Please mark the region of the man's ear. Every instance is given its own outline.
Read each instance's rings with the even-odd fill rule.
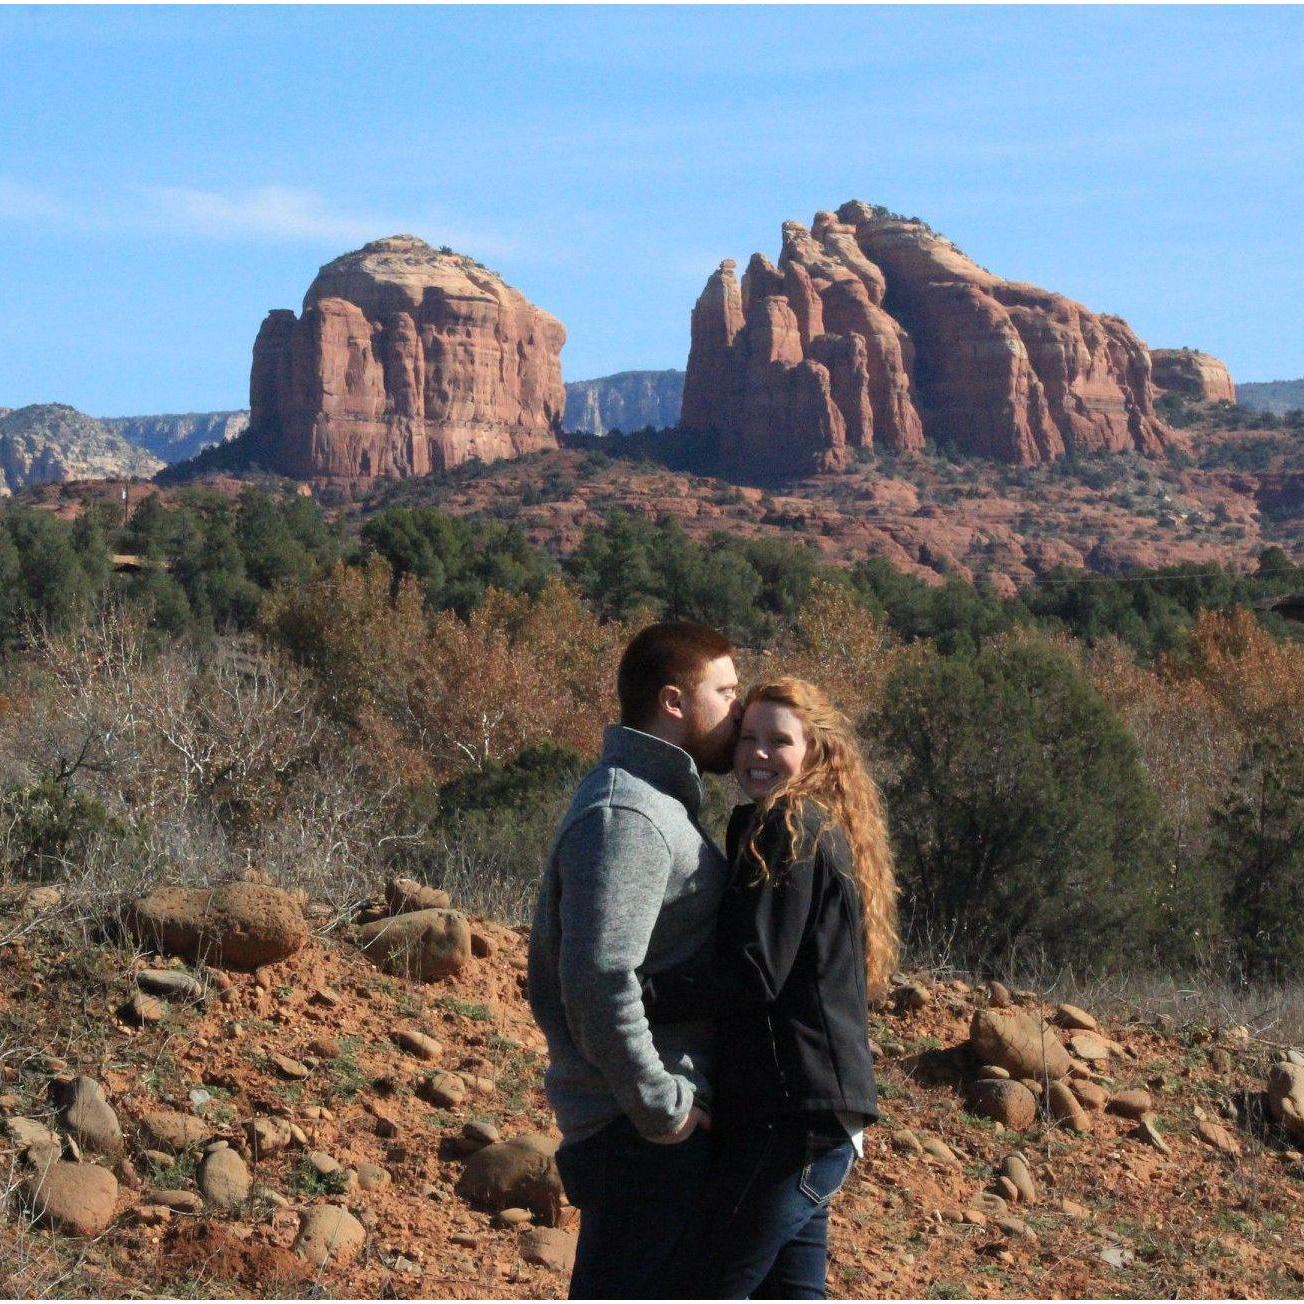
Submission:
[[[681,689],[674,685],[667,685],[662,687],[658,695],[658,705],[663,712],[673,718],[682,719],[684,714],[683,705],[683,694]]]

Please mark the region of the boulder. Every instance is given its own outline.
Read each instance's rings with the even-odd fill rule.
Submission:
[[[466,1098],[467,1089],[465,1081],[457,1074],[445,1071],[438,1071],[419,1081],[415,1089],[418,1096],[439,1108],[450,1108],[459,1105]]]
[[[1085,1109],[1093,1111],[1099,1111],[1104,1109],[1109,1099],[1108,1094],[1099,1084],[1083,1078],[1073,1077],[1067,1082],[1070,1089]]]
[[[242,1204],[249,1196],[252,1183],[248,1168],[243,1159],[237,1152],[229,1148],[223,1148],[207,1155],[200,1169],[198,1181],[204,1200],[211,1206],[220,1210],[229,1210]]]
[[[555,1159],[556,1142],[542,1136],[526,1135],[484,1146],[470,1157],[456,1186],[457,1194],[471,1203],[495,1213],[512,1206],[527,1208],[548,1225],[556,1227],[560,1216],[561,1182]]]
[[[1111,1047],[1103,1038],[1091,1032],[1076,1032],[1069,1037],[1069,1049],[1073,1055],[1089,1063],[1097,1063],[1105,1061],[1109,1058]]]
[[[970,1027],[970,1045],[978,1061],[1006,1068],[1014,1078],[1027,1077],[1054,1081],[1066,1076],[1071,1066],[1070,1057],[1051,1029],[1043,1025],[1035,1017],[1016,1011],[990,1008],[975,1010]]]
[[[308,942],[308,930],[297,895],[260,883],[234,882],[214,889],[177,887],[160,888],[133,903],[128,912],[128,923],[139,940],[163,953],[245,971],[292,956]]]
[[[1236,1157],[1241,1154],[1241,1145],[1234,1135],[1226,1128],[1207,1119],[1202,1119],[1197,1123],[1195,1136],[1205,1144],[1229,1156]]]
[[[384,898],[391,916],[429,909],[448,909],[450,905],[450,895],[444,890],[427,885],[407,877],[395,877],[387,881],[384,890]]]
[[[1271,1115],[1296,1143],[1304,1144],[1304,1067],[1289,1061],[1273,1064],[1268,1073],[1267,1090]]]
[[[1008,1079],[979,1079],[971,1088],[971,1108],[974,1113],[994,1120],[1016,1131],[1025,1131],[1035,1122],[1037,1115],[1037,1099],[1021,1082]]]
[[[84,1148],[94,1153],[115,1158],[123,1152],[123,1134],[116,1113],[109,1104],[99,1083],[85,1075],[69,1081],[57,1079],[51,1083],[50,1094],[58,1108],[62,1127]]]
[[[292,1138],[291,1123],[285,1118],[260,1116],[246,1122],[243,1127],[253,1159],[257,1162],[286,1149],[290,1146]]]
[[[357,1258],[365,1242],[366,1233],[362,1224],[345,1209],[332,1205],[313,1207],[302,1214],[300,1227],[292,1248],[295,1254],[318,1267],[348,1264]]]
[[[358,929],[358,941],[360,948],[386,972],[423,981],[433,981],[454,975],[462,971],[471,961],[470,929],[466,918],[457,911],[439,909],[426,909],[379,920]]]
[[[26,1190],[34,1218],[40,1223],[71,1236],[95,1236],[104,1231],[113,1219],[118,1195],[118,1183],[111,1171],[91,1163],[73,1163],[54,1158],[48,1153],[27,1181]]]

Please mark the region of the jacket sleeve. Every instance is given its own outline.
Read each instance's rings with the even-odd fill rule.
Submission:
[[[638,971],[645,958],[651,933],[661,911],[671,864],[669,848],[651,821],[638,811],[618,807],[595,810],[573,824],[556,850],[561,886],[560,988],[568,1025],[581,1054],[600,1070],[620,1105],[642,1135],[657,1138],[676,1129],[694,1104],[694,1088],[686,1078],[667,1072],[654,1045],[644,1009]]]
[[[706,961],[695,961],[646,977],[643,985],[649,1020],[655,1024],[711,1017],[728,1017],[729,1012],[763,1008],[773,1002],[788,980],[807,927],[813,901],[818,852],[812,844],[796,857],[780,811],[770,813],[757,838],[757,849],[769,872],[763,881],[752,885],[754,867],[746,858],[735,872],[739,877],[726,895],[719,923],[715,956]]]

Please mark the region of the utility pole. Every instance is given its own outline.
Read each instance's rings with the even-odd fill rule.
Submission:
[[[129,524],[129,505],[128,482],[124,481],[121,490],[121,497],[123,505],[123,524],[124,528]]]

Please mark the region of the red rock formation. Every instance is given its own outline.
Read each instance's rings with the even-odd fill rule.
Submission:
[[[270,312],[255,342],[250,384],[252,443],[267,465],[285,474],[316,481],[355,483],[448,470],[472,458],[488,461],[554,447],[565,402],[559,355],[566,338],[562,324],[468,257],[437,251],[410,235],[375,241],[324,266],[306,294],[301,318],[284,309]]]
[[[1236,403],[1236,389],[1228,368],[1221,360],[1206,353],[1187,348],[1179,349],[1157,349],[1151,351],[1154,384],[1160,389],[1199,401],[1209,402],[1224,401]]]
[[[729,261],[713,276],[694,309],[682,426],[717,433],[725,460],[758,474],[834,468],[846,462],[848,448],[878,445],[905,452],[923,447],[924,437],[1004,461],[1031,465],[1067,454],[1131,449],[1154,455],[1164,452],[1172,435],[1155,414],[1150,354],[1123,320],[1096,314],[1060,295],[994,276],[919,222],[900,219],[854,201],[834,213],[818,212],[810,229],[786,222],[778,269],[755,255],[739,295]]]

